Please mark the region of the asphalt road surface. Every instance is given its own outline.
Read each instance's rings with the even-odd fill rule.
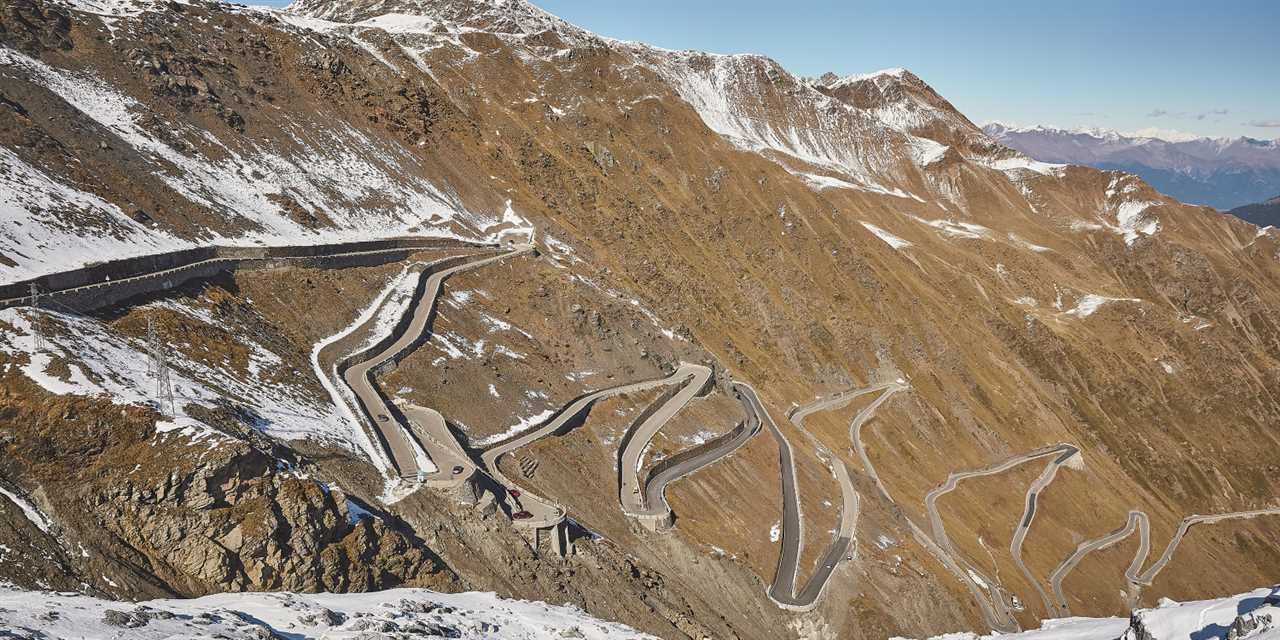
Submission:
[[[839,563],[848,553],[852,543],[852,522],[856,522],[857,505],[851,482],[838,459],[831,461],[841,483],[845,498],[840,529],[807,582],[797,593],[795,585],[799,567],[803,528],[792,449],[790,444],[759,399],[751,385],[739,382],[734,384],[734,388],[748,403],[751,409],[768,429],[778,445],[783,495],[783,508],[780,536],[781,549],[775,577],[768,590],[769,597],[780,606],[793,610],[806,611],[813,609]]]
[[[557,432],[570,425],[571,421],[583,416],[595,402],[604,398],[647,390],[661,386],[676,384],[696,374],[695,366],[702,369],[701,365],[682,364],[676,371],[666,378],[647,380],[615,386],[586,394],[578,397],[540,426],[493,445],[482,453],[482,461],[491,476],[504,487],[506,495],[501,497],[506,502],[509,512],[527,511],[532,517],[513,521],[520,526],[543,528],[553,526],[564,520],[566,513],[563,508],[544,498],[539,497],[524,490],[503,474],[499,466],[500,459],[507,454]],[[512,490],[519,492],[519,497],[512,496]]]
[[[1192,515],[1183,519],[1179,528],[1157,561],[1133,581],[1142,586],[1150,586],[1155,578],[1171,560],[1182,539],[1191,527],[1201,524],[1212,524],[1226,520],[1239,519],[1250,519],[1261,516],[1270,515],[1280,515],[1280,508],[1266,508],[1257,510],[1234,512],[1210,515]]]
[[[758,415],[747,406],[747,401],[739,395],[739,400],[744,404],[748,418],[736,426],[727,434],[680,452],[666,459],[659,464],[660,470],[651,472],[643,482],[647,511],[660,516],[671,513],[671,508],[664,494],[668,486],[675,481],[693,474],[724,459],[743,446],[762,430],[762,426]]]
[[[664,493],[668,485],[726,457],[759,432],[762,424],[768,426],[779,446],[783,488],[782,550],[776,575],[768,595],[781,605],[796,609],[813,608],[839,562],[851,546],[858,510],[857,495],[842,463],[833,458],[827,460],[841,485],[844,498],[839,532],[803,590],[794,594],[802,533],[802,525],[791,446],[749,385],[736,382],[734,386],[748,411],[748,421],[726,436],[679,454],[680,459],[639,482],[639,459],[652,437],[704,387],[711,370],[700,365],[683,364],[671,377],[614,387],[579,397],[540,428],[491,447],[482,454],[484,465],[503,487],[516,488],[498,469],[497,461],[505,454],[558,431],[599,399],[685,381],[685,386],[638,426],[622,455],[620,498],[625,512],[638,516],[670,512]],[[1082,544],[1051,573],[1052,601],[1023,562],[1021,549],[1036,513],[1038,497],[1053,480],[1059,467],[1080,452],[1073,446],[1064,444],[1021,455],[984,470],[955,473],[925,498],[933,538],[908,519],[914,535],[971,589],[993,630],[1017,629],[1000,588],[966,562],[962,568],[936,508],[936,501],[966,478],[1000,473],[1029,460],[1060,453],[1028,489],[1023,513],[1010,544],[1011,555],[1026,579],[1034,585],[1050,611],[1070,615],[1061,583],[1089,553],[1116,545],[1138,530],[1141,544],[1124,575],[1134,587],[1149,586],[1171,560],[1186,533],[1195,525],[1280,514],[1280,507],[1185,517],[1158,560],[1139,575],[1150,549],[1150,526],[1145,512],[1130,511],[1124,527]],[[534,250],[526,243],[494,256],[448,258],[425,267],[426,284],[412,305],[413,315],[404,331],[389,345],[347,370],[343,377],[402,477],[418,479],[430,486],[456,486],[477,469],[437,411],[411,405],[397,411],[378,390],[372,374],[377,367],[412,350],[425,338],[445,278]],[[850,424],[850,437],[864,468],[886,499],[893,500],[872,464],[861,439],[861,427],[890,395],[906,388],[900,381],[844,392],[792,410],[787,416],[798,426],[812,413],[841,407],[867,392],[886,391],[863,411]],[[532,517],[516,523],[536,527],[554,526],[565,519],[564,508],[523,491],[512,507],[530,511]],[[187,265],[48,293],[72,293],[149,279],[158,281],[209,264],[239,262],[244,259],[217,257]],[[994,611],[967,571],[993,585]],[[320,253],[328,257],[400,252],[407,248]],[[13,298],[4,304],[21,304],[30,298]]]
[[[1022,548],[1025,538],[1034,519],[1038,502],[1038,497],[1053,480],[1061,466],[1081,454],[1078,448],[1068,445],[1061,454],[1048,463],[1042,473],[1029,487],[1025,498],[1024,513],[1013,535],[1010,546],[1010,554],[1020,571],[1029,583],[1033,585],[1044,605],[1046,612],[1052,612],[1055,608],[1040,582],[1031,572],[1024,562],[1022,555]]]
[[[655,515],[662,511],[655,511],[656,504],[647,504],[639,479],[640,466],[642,453],[656,434],[662,428],[706,387],[712,373],[709,367],[692,364],[682,364],[681,369],[686,372],[687,379],[677,393],[661,405],[639,424],[635,426],[633,432],[624,438],[625,446],[620,455],[620,500],[624,513],[635,516],[642,515]]]
[[[163,281],[168,276],[175,276],[203,266],[224,263],[228,264],[252,261],[265,261],[308,260],[320,257],[330,258],[397,253],[418,250],[463,248],[469,245],[476,248],[482,248],[486,245],[466,243],[455,246],[429,244],[441,240],[437,238],[422,238],[423,244],[422,248],[407,247],[350,251],[319,245],[313,247],[317,251],[314,255],[302,256],[282,256],[265,258],[215,257],[183,265],[95,283],[40,292],[41,296],[50,295],[62,295],[90,291],[108,287],[154,279],[157,283],[156,289],[164,288]],[[29,304],[30,296],[21,296],[14,298],[0,299],[0,308]]]
[[[1150,527],[1148,517],[1143,511],[1131,510],[1124,526],[1099,538],[1081,543],[1073,554],[1061,563],[1050,576],[1050,582],[1058,609],[1058,615],[1069,616],[1070,611],[1061,583],[1089,553],[1110,547],[1124,540],[1136,529],[1139,533],[1139,547],[1125,573],[1126,578],[1132,586],[1139,588],[1151,585],[1157,575],[1168,565],[1186,533],[1193,527],[1200,524],[1211,524],[1232,519],[1248,519],[1269,515],[1280,515],[1280,507],[1209,515],[1194,515],[1184,518],[1159,559],[1139,575],[1138,571],[1144,565],[1150,549]],[[1134,592],[1130,597],[1131,602],[1136,602],[1138,593]]]
[[[979,601],[989,601],[989,608],[984,606],[984,611],[989,611],[988,623],[998,629],[1016,629],[1018,625],[1009,610],[1008,598],[1004,597],[1002,588],[997,581],[985,575],[974,566],[962,558],[948,537],[943,522],[936,505],[938,499],[955,489],[958,483],[964,479],[998,474],[1029,461],[1057,454],[1055,461],[1059,464],[1064,463],[1079,451],[1072,445],[1064,443],[1015,456],[985,469],[952,473],[944,483],[930,492],[925,499],[925,506],[935,542],[957,564],[963,565],[966,574],[961,579],[971,585],[971,591],[980,593],[973,575],[992,589],[991,597]],[[1019,531],[1024,535],[1033,518],[1035,506],[1029,506],[1017,526],[1015,537]],[[1027,493],[1038,492],[1034,482]],[[1028,495],[1028,505],[1034,505],[1035,498]]]
[[[1071,615],[1062,586],[1062,580],[1090,553],[1108,548],[1123,541],[1137,528],[1141,527],[1140,547],[1132,562],[1125,572],[1126,579],[1133,583],[1137,578],[1137,572],[1145,561],[1148,552],[1149,540],[1149,524],[1146,514],[1140,511],[1131,510],[1123,527],[1098,538],[1086,541],[1077,546],[1075,552],[1061,563],[1050,575],[1050,583],[1057,609],[1055,615],[1066,617]]]
[[[470,478],[476,470],[475,464],[461,447],[453,433],[449,430],[445,418],[437,410],[411,405],[407,405],[401,408],[409,426],[409,432],[416,442],[425,452],[434,464],[437,470],[418,476],[422,483],[433,488],[449,488],[458,486]]]
[[[498,255],[446,259],[427,266],[422,273],[427,279],[419,289],[420,293],[411,304],[412,317],[399,336],[370,356],[349,367],[342,376],[344,381],[351,389],[361,410],[375,428],[388,449],[393,464],[401,477],[417,479],[419,471],[427,472],[434,471],[420,466],[419,460],[425,453],[411,435],[402,414],[390,404],[377,386],[372,374],[374,369],[412,350],[426,335],[444,280],[452,275],[532,251],[533,245],[519,245]]]

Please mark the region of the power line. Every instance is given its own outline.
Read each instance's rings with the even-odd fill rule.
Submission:
[[[33,310],[31,323],[32,327],[34,347],[34,352],[43,352],[47,347],[43,329],[43,314],[40,308],[40,292],[39,288],[36,284],[32,283],[30,287],[31,306]]]
[[[147,323],[147,347],[149,356],[148,367],[148,376],[155,379],[155,394],[161,413],[172,417],[174,410],[174,400],[165,351],[158,334],[153,317],[148,316]]]

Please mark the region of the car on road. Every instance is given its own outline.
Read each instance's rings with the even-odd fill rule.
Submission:
[[[385,414],[378,414],[377,417],[379,421],[385,422],[389,420],[389,417]]]
[[[523,511],[514,512],[511,516],[513,520],[524,520],[532,518],[532,514],[530,512],[521,510]]]
[[[512,498],[516,498],[518,499],[521,495],[521,491],[517,489],[511,489],[507,492]]]
[[[463,465],[455,465],[452,469],[453,475],[458,475],[463,473],[464,469]]]

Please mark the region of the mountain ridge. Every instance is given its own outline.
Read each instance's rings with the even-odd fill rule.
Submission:
[[[1143,137],[1096,129],[1066,130],[1041,126],[1013,128],[997,123],[988,123],[983,130],[994,139],[1046,162],[1064,162],[1125,171],[1144,177],[1162,192],[1188,203],[1209,205],[1222,210],[1261,200],[1280,190],[1280,140],[1260,140],[1246,137],[1167,140],[1155,137]]]
[[[1275,227],[1280,226],[1280,196],[1262,202],[1238,207],[1229,212],[1260,227]]]

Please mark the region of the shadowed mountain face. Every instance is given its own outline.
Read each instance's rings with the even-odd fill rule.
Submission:
[[[1280,226],[1280,196],[1266,201],[1232,209],[1230,213],[1261,227],[1274,226]]]
[[[1124,615],[1133,605],[1247,591],[1280,573],[1275,479],[1280,471],[1280,233],[1168,197],[1135,175],[1033,159],[990,138],[922,79],[903,69],[806,81],[765,56],[675,51],[593,35],[519,0],[301,2],[284,12],[209,2],[66,3],[14,0],[0,10],[0,281],[28,297],[27,279],[56,290],[63,272],[116,258],[225,246],[242,252],[412,235],[442,242],[383,256],[242,261],[170,287],[165,280],[86,313],[71,313],[45,296],[0,310],[0,488],[0,580],[122,598],[201,595],[232,590],[358,591],[403,586],[476,590],[567,604],[665,638],[871,638],[1022,626],[1059,614]],[[504,509],[390,476],[382,439],[395,432],[419,471],[418,449],[469,455],[545,424],[577,397],[668,376],[683,365],[713,368],[710,384],[657,426],[669,388],[602,397],[556,432],[502,456],[500,474],[568,514],[574,552],[564,558]],[[751,423],[762,433],[666,487],[675,529],[651,532],[622,510],[620,460],[635,424],[658,428],[635,475]],[[391,338],[410,309],[434,309],[413,346],[370,372],[388,412],[357,416],[338,385],[337,363]],[[538,249],[449,277],[434,306],[420,306],[424,265],[483,250],[456,243],[530,237]],[[782,583],[817,598],[784,611],[767,588]],[[429,408],[444,420],[414,437],[394,427]],[[869,387],[887,390],[809,412],[815,400]],[[147,362],[163,355],[175,390],[169,402]],[[1187,515],[1257,513],[1181,531]],[[1111,546],[1096,542],[1137,519],[1143,529]],[[1130,586],[1130,566],[1152,584]],[[848,553],[831,542],[847,529]]]
[[[1247,138],[1170,141],[1153,138],[1130,137],[1106,131],[1070,131],[1043,127],[1011,128],[996,123],[984,126],[985,133],[1001,143],[1046,162],[1080,164],[1105,169],[1125,171],[1141,177],[1159,191],[1184,202],[1211,206],[1225,211],[1242,205],[1261,201],[1280,190],[1280,142]]]

